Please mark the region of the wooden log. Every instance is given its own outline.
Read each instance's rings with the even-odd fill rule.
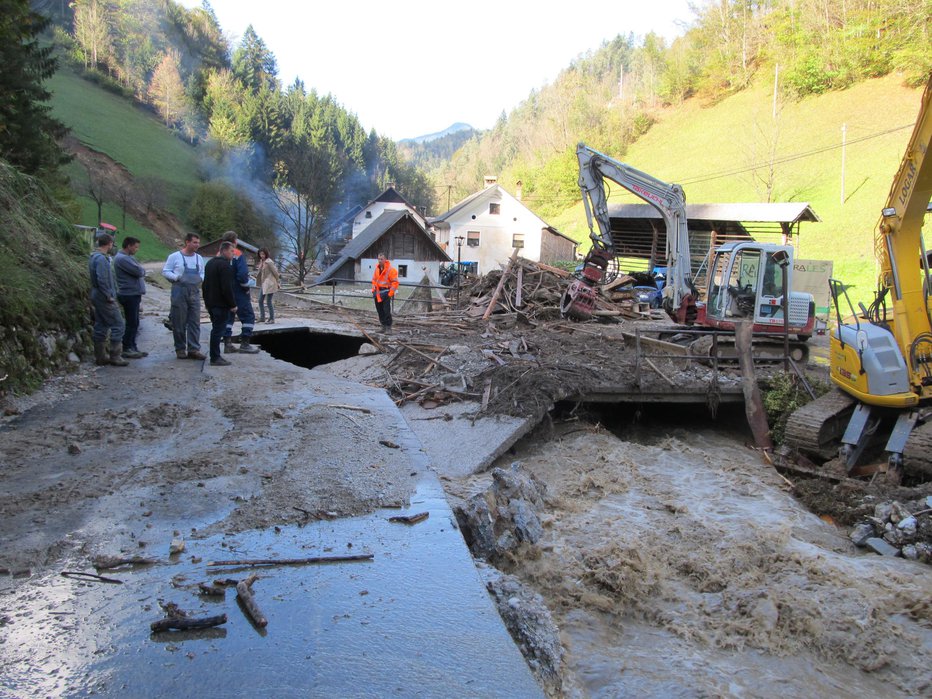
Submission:
[[[114,569],[126,565],[152,565],[158,562],[157,559],[135,556],[120,557],[118,556],[102,556],[94,557],[93,564],[95,569],[100,570]]]
[[[539,269],[550,272],[558,276],[563,278],[567,278],[571,276],[570,272],[539,262],[536,263],[536,265]]]
[[[440,361],[439,357],[433,358],[408,344],[399,341],[398,344],[412,352],[422,357],[431,363],[435,363],[442,367],[449,372],[454,373],[457,371]]]
[[[253,566],[299,565],[370,560],[374,558],[374,554],[360,554],[337,556],[324,556],[289,559],[244,559],[212,561],[205,564],[209,567],[232,566],[240,566],[244,567]]]
[[[482,317],[483,321],[487,320],[492,313],[502,292],[505,283],[518,256],[518,248],[515,248],[503,272],[486,310]]]
[[[225,586],[216,584],[211,585],[201,582],[198,586],[199,593],[203,596],[220,597],[224,597],[226,589]]]
[[[400,515],[389,517],[389,521],[412,525],[425,520],[429,517],[429,512],[425,511],[414,515]]]
[[[177,617],[168,617],[151,623],[150,628],[152,632],[159,632],[171,630],[186,630],[210,628],[223,624],[227,622],[227,614],[221,614],[219,615],[199,618]]]
[[[263,628],[268,625],[268,621],[256,602],[252,592],[252,585],[257,578],[256,574],[252,574],[246,579],[238,583],[236,587],[237,592],[237,596],[245,608],[248,615],[257,627]]]
[[[348,410],[357,411],[369,414],[373,411],[368,408],[356,406],[341,404],[327,404],[326,407],[330,408]]]
[[[735,333],[735,339],[741,376],[742,390],[744,395],[746,416],[757,447],[766,451],[773,451],[773,445],[760,391],[756,381],[752,352],[752,324],[747,321],[736,322]]]

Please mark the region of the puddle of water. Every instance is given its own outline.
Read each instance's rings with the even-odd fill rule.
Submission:
[[[288,696],[540,696],[540,692],[485,593],[445,501],[429,485],[418,492],[408,510],[382,510],[370,516],[282,528],[278,533],[254,531],[187,542],[187,550],[173,562],[101,573],[123,581],[122,585],[77,581],[52,573],[26,581],[10,581],[3,593],[8,622],[0,627],[0,656],[5,667],[0,692],[12,696],[171,696],[175,697]],[[232,587],[220,601],[197,595],[197,583],[226,578],[244,579],[252,572],[260,575],[252,587],[257,602],[270,623],[260,630],[243,615]],[[227,624],[203,631],[150,633],[150,623],[164,617],[158,602],[174,602],[194,617],[227,614]],[[373,553],[373,561],[255,568],[205,566],[211,560],[303,557]],[[412,526],[387,521],[389,516],[430,511],[430,518]],[[72,569],[92,571],[84,562],[71,562]]]

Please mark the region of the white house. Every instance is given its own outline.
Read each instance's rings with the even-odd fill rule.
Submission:
[[[426,229],[426,221],[422,213],[393,188],[390,184],[387,189],[357,212],[352,223],[352,237],[355,238],[386,211],[408,211],[419,221],[421,226]]]
[[[486,177],[486,187],[461,201],[444,214],[430,220],[430,229],[439,245],[446,250],[452,259],[475,264],[475,273],[482,274],[497,269],[507,261],[515,248],[519,248],[519,254],[526,259],[547,263],[575,258],[576,243],[549,225],[524,205],[519,199],[505,191],[493,177]]]

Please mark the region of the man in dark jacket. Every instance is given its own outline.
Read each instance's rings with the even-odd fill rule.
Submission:
[[[248,265],[245,258],[237,248],[237,234],[233,231],[226,231],[220,239],[225,242],[231,242],[234,247],[232,265],[234,277],[233,290],[236,302],[235,312],[229,313],[224,337],[225,353],[240,352],[254,354],[260,352],[259,348],[251,344],[251,338],[254,330],[255,316],[251,301],[250,288],[256,284],[250,277]],[[241,342],[239,348],[235,348],[232,341],[233,326],[237,316],[241,323]]]
[[[89,258],[89,271],[91,286],[90,296],[94,311],[95,320],[93,334],[96,365],[128,366],[128,362],[121,356],[123,348],[122,343],[125,325],[116,297],[116,287],[110,260],[109,253],[113,245],[113,239],[108,233],[97,237],[97,249]]]
[[[237,305],[233,290],[234,280],[234,271],[232,265],[235,246],[230,242],[222,242],[218,256],[207,261],[202,289],[203,299],[211,320],[209,355],[211,366],[227,366],[232,363],[222,357],[220,351],[221,343],[230,313],[236,310]]]
[[[121,249],[114,258],[113,265],[117,286],[117,299],[123,309],[125,318],[125,326],[122,357],[126,359],[135,359],[147,356],[148,352],[141,352],[136,345],[139,325],[141,300],[146,291],[145,277],[147,271],[134,257],[140,246],[140,240],[131,236],[124,238]]]

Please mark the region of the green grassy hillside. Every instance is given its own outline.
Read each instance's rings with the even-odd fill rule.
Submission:
[[[135,178],[152,178],[161,183],[167,208],[184,222],[190,198],[198,182],[198,150],[180,140],[151,113],[83,78],[63,67],[46,84],[52,95],[51,105],[55,116],[71,129],[72,135],[91,149],[104,153],[127,168]],[[143,261],[163,258],[171,251],[145,225],[128,215],[125,233],[142,240],[139,256]],[[65,169],[74,184],[82,212],[80,224],[97,225],[97,205],[82,192],[88,176],[79,163],[73,162]],[[122,228],[122,213],[118,203],[112,201],[104,204],[103,219]]]
[[[776,160],[786,160],[775,168],[773,201],[808,202],[823,222],[802,225],[796,257],[834,260],[834,276],[852,285],[856,300],[870,301],[875,284],[873,245],[874,230],[918,112],[921,91],[904,88],[896,75],[859,84],[848,90],[779,105],[775,130],[773,117],[772,84],[763,84],[707,107],[694,100],[666,114],[624,155],[609,154],[658,178],[683,185],[689,203],[766,201],[766,194],[754,183],[753,166],[765,164],[775,137]],[[588,234],[581,204],[549,222],[578,240],[584,240]],[[842,204],[841,171],[842,124],[847,124],[844,200]],[[615,185],[611,192],[610,203],[641,203]]]

